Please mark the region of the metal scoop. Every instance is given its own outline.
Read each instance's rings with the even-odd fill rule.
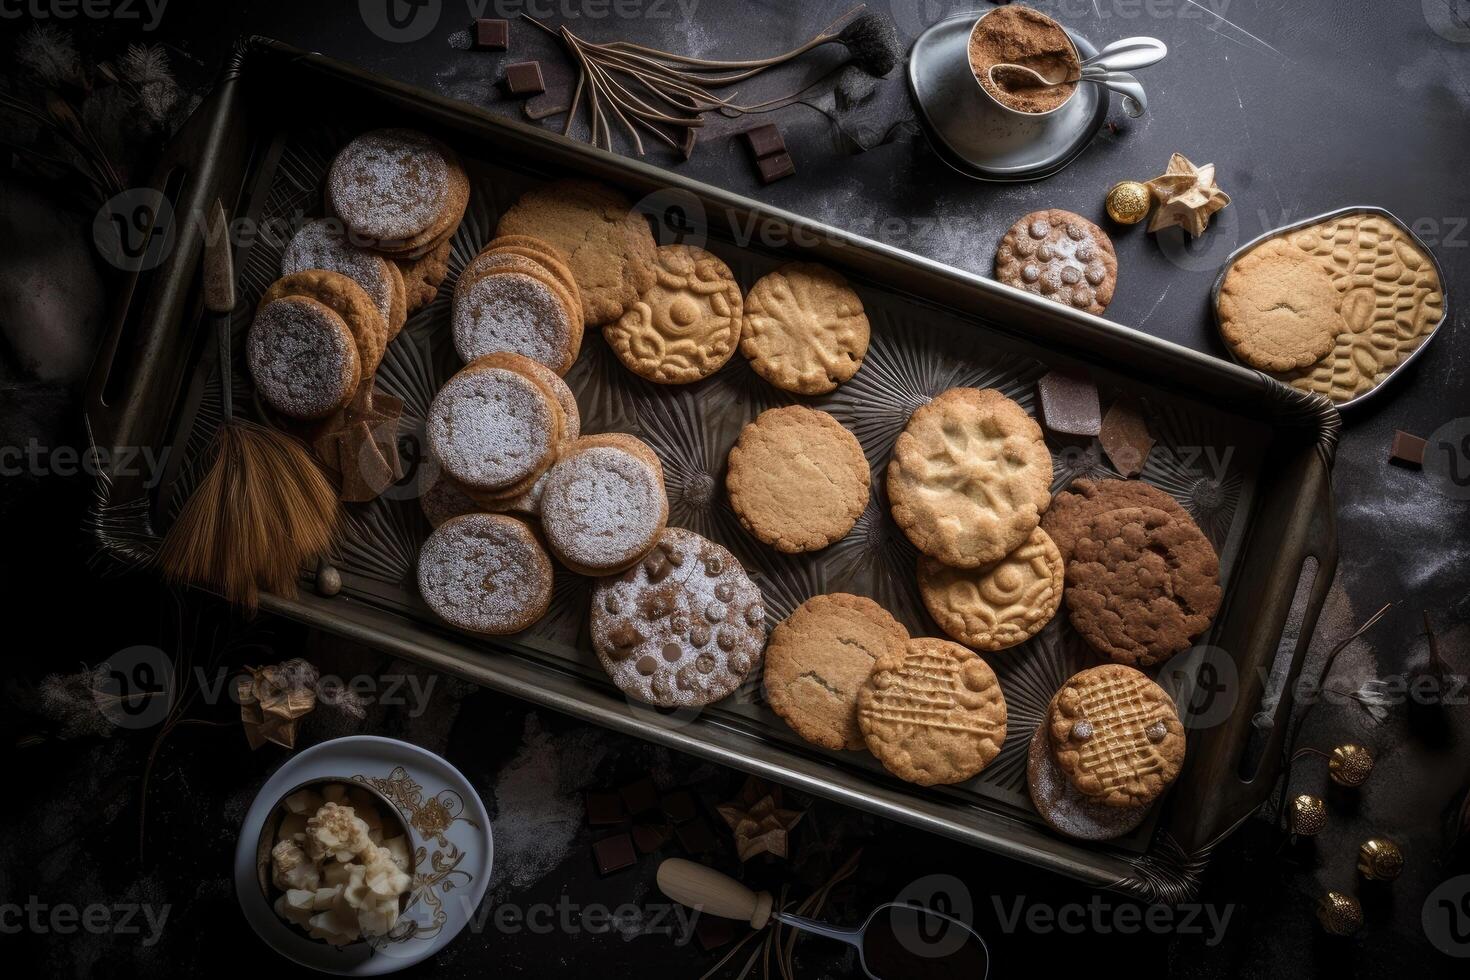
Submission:
[[[1072,80],[1093,83],[1122,95],[1125,112],[1132,117],[1140,117],[1147,110],[1147,98],[1142,86],[1134,76],[1124,71],[1084,70],[1079,79]],[[1004,84],[995,76],[998,70],[1014,79],[1018,76],[1028,85],[1047,87],[1063,84],[1067,79],[1049,80],[1029,67],[1007,63],[1003,63],[990,66],[987,72],[993,85],[1003,90],[1014,88],[1014,84]]]
[[[706,914],[746,921],[755,929],[761,929],[772,919],[798,929],[857,947],[864,973],[873,980],[906,980],[933,975],[986,980],[990,956],[983,940],[971,927],[953,918],[915,904],[891,903],[878,906],[859,928],[843,928],[775,909],[770,892],[757,892],[721,873],[684,859],[667,859],[657,870],[658,887],[671,899]]]

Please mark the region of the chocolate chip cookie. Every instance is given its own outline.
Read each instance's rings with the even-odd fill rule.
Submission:
[[[1088,527],[1096,516],[1107,511],[1131,507],[1150,507],[1162,510],[1174,517],[1189,520],[1189,515],[1179,503],[1165,491],[1139,480],[1101,480],[1079,479],[1066,490],[1056,494],[1041,521],[1041,526],[1054,541],[1064,561],[1070,560],[1073,545],[1079,534]]]

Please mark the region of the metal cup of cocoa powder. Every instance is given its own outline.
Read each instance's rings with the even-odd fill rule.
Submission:
[[[987,11],[978,18],[971,31],[968,44],[968,54],[972,73],[983,94],[1003,111],[1025,117],[1036,117],[1055,113],[1068,103],[1078,88],[1081,72],[1081,59],[1068,33],[1057,21],[1029,7],[1012,4]],[[1056,80],[1057,84],[1045,86],[1003,69],[992,74],[991,67],[1004,64],[1017,65],[1032,69],[1046,79]],[[1008,74],[1014,81],[1008,84]]]

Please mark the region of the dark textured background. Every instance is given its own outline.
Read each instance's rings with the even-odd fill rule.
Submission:
[[[1238,28],[1186,0],[1070,0],[1036,4],[1099,43],[1138,33],[1165,39],[1171,58],[1142,73],[1153,109],[1135,122],[1114,106],[1111,123],[1069,170],[1038,184],[983,186],[952,174],[913,136],[855,157],[842,153],[823,118],[799,106],[779,113],[799,174],[761,188],[728,121],[716,124],[691,162],[653,157],[696,177],[968,270],[989,273],[995,241],[1021,213],[1050,206],[1101,218],[1102,193],[1117,179],[1152,177],[1175,151],[1218,166],[1218,182],[1235,200],[1194,248],[1116,228],[1121,280],[1109,317],[1168,339],[1224,355],[1207,317],[1207,292],[1226,253],[1270,227],[1348,204],[1376,204],[1397,213],[1434,247],[1447,275],[1452,318],[1432,347],[1380,400],[1349,417],[1334,477],[1343,558],[1306,670],[1318,670],[1327,648],[1386,602],[1397,603],[1380,625],[1338,659],[1330,686],[1344,690],[1415,669],[1425,658],[1420,612],[1429,611],[1452,669],[1467,670],[1469,509],[1421,473],[1385,465],[1394,428],[1425,434],[1470,412],[1463,299],[1469,292],[1470,10],[1462,0],[1200,0]],[[250,755],[233,729],[178,728],[157,755],[143,860],[137,858],[139,779],[153,733],[122,732],[63,740],[54,719],[36,712],[35,680],[146,642],[179,652],[171,603],[146,576],[103,577],[77,527],[91,490],[85,477],[6,472],[0,502],[11,550],[6,731],[17,741],[0,862],[0,903],[146,902],[171,907],[168,926],[153,946],[132,935],[6,935],[26,965],[55,974],[166,975],[241,964],[275,972],[287,969],[240,921],[227,873],[235,831],[255,789],[282,757],[274,748]],[[805,891],[860,843],[865,848],[860,874],[834,897],[833,918],[847,923],[930,874],[961,907],[968,900],[1005,976],[1081,956],[1137,972],[1203,976],[1463,975],[1464,965],[1432,949],[1420,925],[1425,896],[1442,879],[1470,868],[1447,864],[1448,821],[1470,775],[1464,703],[1425,715],[1394,706],[1380,723],[1354,701],[1338,698],[1313,712],[1300,743],[1325,748],[1352,739],[1375,749],[1379,769],[1360,794],[1331,794],[1331,828],[1313,844],[1292,846],[1264,821],[1253,821],[1216,852],[1202,900],[1233,915],[1219,943],[1197,935],[1006,932],[996,908],[1090,902],[1092,893],[1051,876],[827,804],[816,804],[798,834],[797,888]],[[652,1],[619,7],[638,16],[600,16],[597,2],[429,3],[439,17],[422,41],[394,44],[370,32],[353,2],[170,2],[154,31],[131,19],[48,19],[98,58],[136,42],[164,44],[185,93],[204,89],[238,34],[263,33],[473,103],[514,114],[494,85],[508,56],[456,50],[450,40],[480,8],[489,16],[537,11],[597,39],[627,37],[710,57],[752,57],[796,45],[846,8],[846,3]],[[583,787],[617,785],[650,770],[665,784],[691,784],[711,803],[734,795],[741,777],[439,679],[422,711],[377,705],[361,723],[320,711],[305,727],[304,742],[360,730],[396,735],[441,751],[472,779],[502,829],[494,902],[657,902],[652,860],[607,880],[597,877],[577,815]],[[0,184],[1,445],[85,446],[75,388],[102,320],[111,279],[89,251],[91,215],[52,187],[7,173]],[[461,937],[417,974],[559,976],[594,971],[606,977],[699,976],[715,957],[656,935],[504,935],[493,930]],[[266,619],[199,631],[199,645],[233,637],[225,662],[262,662],[305,652],[338,674],[424,673]],[[1357,842],[1377,832],[1396,836],[1410,858],[1404,877],[1388,888],[1361,889],[1352,870]],[[1315,926],[1310,909],[1327,887],[1360,894],[1370,922],[1354,941],[1327,940]],[[741,91],[754,101],[818,76],[840,57],[830,48]],[[893,1],[890,11],[905,45],[928,24],[972,5]],[[878,132],[912,112],[897,75],[854,122]],[[850,976],[856,964],[817,939],[801,944],[802,976]],[[510,58],[561,59],[545,39],[516,24]],[[1292,791],[1327,792],[1322,766],[1309,757],[1298,763]],[[7,53],[35,14],[0,18]],[[751,868],[752,879],[779,884],[780,865]],[[227,720],[228,706],[214,705],[194,714]]]

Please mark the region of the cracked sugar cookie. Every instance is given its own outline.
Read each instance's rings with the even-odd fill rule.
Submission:
[[[746,426],[729,455],[727,483],[731,504],[744,527],[765,543],[786,554],[819,550],[847,536],[867,505],[872,475],[859,441],[829,414],[798,405],[767,410]]]
[[[866,745],[857,717],[858,693],[882,655],[900,651],[910,634],[883,608],[869,598],[843,593],[816,596],[806,601],[773,630],[765,653],[764,685],[770,707],[801,737],[825,748],[856,750]]]
[[[1309,367],[1331,352],[1337,336],[1347,329],[1340,310],[1341,299],[1327,271],[1308,254],[1282,238],[1263,243],[1232,264],[1221,285],[1218,300],[1220,331],[1234,353],[1253,368],[1279,372]]]
[[[592,641],[603,667],[615,684],[629,696],[660,707],[698,707],[717,701],[735,691],[749,674],[760,666],[765,645],[764,607],[760,591],[728,549],[682,528],[665,528],[651,552],[621,576],[601,579],[593,591],[591,618]]]
[[[1064,567],[1061,554],[1046,532],[1038,526],[1020,547],[995,564],[974,569],[959,569],[946,566],[927,556],[921,556],[918,567],[918,584],[925,606],[941,628],[954,639],[976,649],[995,651],[1012,647],[1032,637],[1053,618],[1063,599]]]
[[[729,267],[715,255],[694,246],[670,245],[657,249],[654,282],[616,323],[605,326],[604,337],[626,367],[643,378],[663,384],[688,384],[715,373],[730,359],[740,338],[743,304],[740,289]]]
[[[949,784],[965,781],[982,771],[999,753],[1006,735],[1008,709],[995,672],[976,653],[950,641],[928,637],[910,639],[902,648],[883,654],[859,694],[859,723],[870,751],[891,772],[905,780],[921,785]]]
[[[740,347],[755,371],[774,386],[800,394],[817,394],[831,391],[857,373],[868,349],[871,329],[860,298],[837,272],[814,263],[792,263],[779,268],[758,280],[745,299]]]
[[[1118,664],[1105,664],[1079,672],[1067,681],[1051,702],[1046,723],[1054,758],[1067,779],[1080,793],[1106,806],[1124,808],[1150,804],[1177,776],[1185,758],[1186,736],[1173,702],[1160,686],[1136,669]]]
[[[897,440],[886,477],[893,517],[920,552],[956,568],[974,568],[1000,560],[1027,540],[1049,503],[1053,464],[1040,427],[1020,405],[993,389],[956,388],[947,390],[916,411]]]

